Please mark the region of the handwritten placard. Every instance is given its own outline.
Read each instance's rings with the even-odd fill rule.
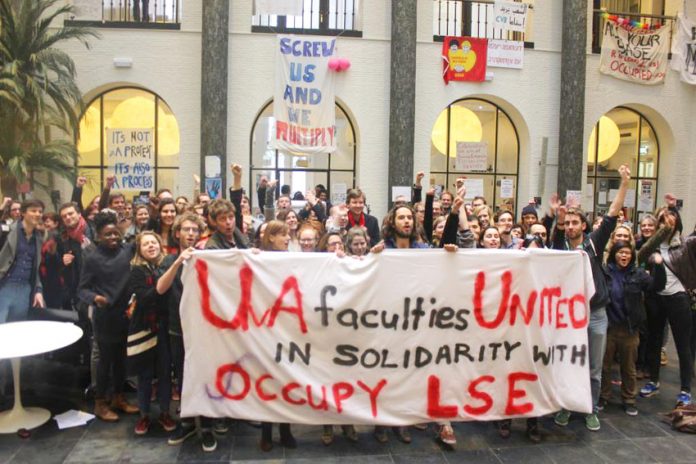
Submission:
[[[508,1],[495,1],[494,8],[493,26],[504,30],[524,32],[526,28],[527,15],[528,5],[525,3],[520,3]]]
[[[113,190],[134,190],[141,191],[154,189],[154,130],[150,128],[135,129],[131,128],[106,128],[106,137],[107,162],[109,174],[116,175],[116,179]]]
[[[468,172],[471,171],[487,171],[488,159],[487,142],[457,142],[457,151],[455,165],[456,170]]]
[[[277,51],[274,107],[275,133],[272,141],[274,148],[300,154],[317,154],[331,152],[336,150],[335,123],[335,72],[329,68],[329,60],[336,55],[336,38],[328,38],[280,35],[277,39],[276,46]]]
[[[575,252],[543,250],[520,251],[472,250],[449,253],[442,250],[389,250],[357,260],[326,253],[287,253],[224,250],[195,252],[183,272],[184,291],[180,308],[186,354],[181,416],[201,416],[305,424],[361,424],[404,425],[441,420],[494,420],[516,417],[539,417],[562,409],[589,413],[592,409],[588,364],[587,327],[594,288],[588,255]]]
[[[524,43],[520,41],[513,41],[489,39],[488,44],[487,66],[492,67],[522,69],[524,64]]]

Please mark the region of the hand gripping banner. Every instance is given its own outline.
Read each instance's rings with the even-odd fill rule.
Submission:
[[[368,424],[403,425],[439,420],[465,421],[540,416],[562,409],[591,412],[587,331],[590,297],[595,292],[588,258],[582,252],[471,250],[449,253],[439,250],[389,250],[360,260],[326,253],[224,251],[196,251],[183,272],[184,292],[180,308],[186,354],[181,416],[231,417],[259,421],[313,424]]]

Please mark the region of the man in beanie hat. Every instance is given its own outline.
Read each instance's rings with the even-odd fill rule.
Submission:
[[[521,222],[525,230],[525,231],[529,231],[532,225],[538,223],[538,214],[536,210],[535,203],[530,203],[522,209],[521,218]]]

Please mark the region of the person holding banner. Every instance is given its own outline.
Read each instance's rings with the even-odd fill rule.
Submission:
[[[416,216],[412,208],[407,205],[396,206],[388,213],[383,230],[383,240],[371,248],[371,253],[379,253],[386,249],[418,249],[429,248],[428,244],[420,242],[416,225]],[[445,445],[452,447],[456,445],[456,437],[449,421],[440,421],[439,426],[438,437]],[[394,432],[399,440],[407,444],[412,442],[408,427],[393,427]],[[379,443],[387,443],[386,426],[376,426],[374,432],[375,437]],[[445,251],[455,252],[459,249],[456,244],[449,243],[443,244]],[[457,213],[462,201],[458,198],[455,214]]]
[[[589,255],[595,289],[595,293],[590,302],[591,313],[588,328],[588,344],[593,412],[585,416],[585,425],[591,431],[597,431],[601,428],[598,414],[598,406],[602,377],[602,367],[606,344],[608,322],[606,307],[610,300],[610,294],[603,266],[604,251],[612,233],[616,226],[619,213],[624,203],[630,180],[630,169],[625,164],[618,169],[621,179],[620,188],[601,224],[597,229],[588,234],[586,232],[590,226],[584,212],[579,208],[560,206],[557,211],[557,222],[553,248],[563,250],[582,250]],[[555,415],[554,422],[560,426],[567,426],[572,413],[562,410]]]
[[[178,253],[167,255],[161,264],[162,276],[157,280],[156,289],[158,294],[166,296],[169,321],[169,338],[173,367],[180,389],[184,386],[184,363],[185,353],[179,308],[183,291],[183,285],[181,280],[182,266],[190,257],[204,227],[203,219],[192,213],[186,213],[176,218],[173,228],[173,233],[179,245]],[[194,422],[194,418],[182,417],[180,422],[168,440],[168,445],[179,445],[198,431],[201,441],[201,445],[204,452],[213,452],[217,447],[217,441],[209,426],[210,419],[198,418],[199,427],[197,428]]]
[[[149,415],[153,383],[156,372],[158,380],[157,395],[159,399],[160,413],[158,422],[166,432],[175,431],[176,425],[169,413],[171,398],[171,358],[169,346],[168,321],[165,300],[156,290],[156,282],[160,273],[159,269],[164,258],[162,242],[159,236],[150,230],[137,235],[135,241],[135,255],[132,259],[128,293],[135,295],[135,307],[129,314],[130,320],[128,342],[128,352],[129,370],[138,377],[137,393],[140,417],[135,426],[135,435],[144,435],[148,433],[151,423]]]
[[[272,220],[268,222],[261,243],[261,250],[268,251],[288,251],[288,245],[290,241],[289,228],[287,224],[279,220]],[[284,447],[293,449],[297,447],[297,443],[291,432],[290,424],[286,423],[279,424],[280,442]],[[264,422],[262,425],[262,433],[259,445],[261,450],[265,452],[271,451],[273,447],[272,438],[272,423]]]

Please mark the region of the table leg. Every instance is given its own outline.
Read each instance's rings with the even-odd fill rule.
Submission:
[[[45,409],[33,407],[29,408],[24,408],[21,401],[20,374],[21,358],[11,358],[13,376],[14,390],[14,405],[11,410],[0,413],[0,433],[6,434],[9,433],[15,433],[21,429],[33,429],[47,422],[51,416],[51,412]]]

